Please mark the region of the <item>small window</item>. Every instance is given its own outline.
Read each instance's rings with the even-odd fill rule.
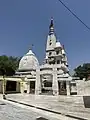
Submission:
[[[57,64],[60,64],[60,60],[57,60]]]
[[[57,68],[57,71],[61,70],[59,69],[61,68]]]
[[[59,51],[56,51],[57,56],[59,53]]]
[[[51,43],[50,41],[49,45],[53,44]]]
[[[49,56],[53,53],[49,52]]]

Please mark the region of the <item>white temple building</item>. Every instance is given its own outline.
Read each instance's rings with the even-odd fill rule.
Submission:
[[[51,21],[49,28],[49,33],[47,37],[46,43],[46,55],[44,61],[42,65],[39,65],[39,62],[32,50],[30,49],[27,54],[24,55],[20,61],[18,70],[17,71],[15,76],[18,76],[22,78],[25,78],[24,81],[23,87],[21,89],[22,92],[34,94],[44,94],[61,95],[70,95],[70,82],[72,79],[72,78],[69,74],[68,64],[67,57],[65,52],[64,45],[63,47],[59,41],[58,42],[54,31],[54,27],[53,20],[52,18]]]

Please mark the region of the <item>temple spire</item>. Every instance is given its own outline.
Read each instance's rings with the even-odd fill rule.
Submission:
[[[32,51],[33,47],[33,44],[31,44],[30,48]]]
[[[49,35],[54,34],[54,29],[53,18],[51,18],[51,22],[49,28]]]
[[[33,49],[33,44],[31,44],[29,48],[29,51],[32,51]]]
[[[29,50],[27,54],[28,55],[32,55],[30,54],[34,55],[33,51],[32,53],[33,45],[32,43],[29,48]]]

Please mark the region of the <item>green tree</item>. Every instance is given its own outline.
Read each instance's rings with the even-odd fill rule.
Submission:
[[[17,70],[19,63],[20,58],[16,57],[12,57],[12,56],[9,57],[5,55],[1,56],[0,57],[0,75],[4,75],[3,74],[7,76],[11,76],[14,75],[16,70]]]
[[[76,77],[80,77],[80,79],[86,78],[87,79],[90,75],[90,63],[84,63],[83,65],[79,65],[78,67],[74,69],[75,73],[74,76]]]

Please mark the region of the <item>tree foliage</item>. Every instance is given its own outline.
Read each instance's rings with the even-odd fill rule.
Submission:
[[[78,67],[74,69],[75,73],[74,76],[76,77],[80,77],[80,79],[86,78],[87,80],[90,75],[90,63],[84,63],[83,65],[79,65]]]
[[[19,63],[20,58],[16,57],[9,56],[9,57],[5,55],[1,56],[0,57],[0,75],[3,75],[10,76],[14,75],[16,70],[17,70]]]

